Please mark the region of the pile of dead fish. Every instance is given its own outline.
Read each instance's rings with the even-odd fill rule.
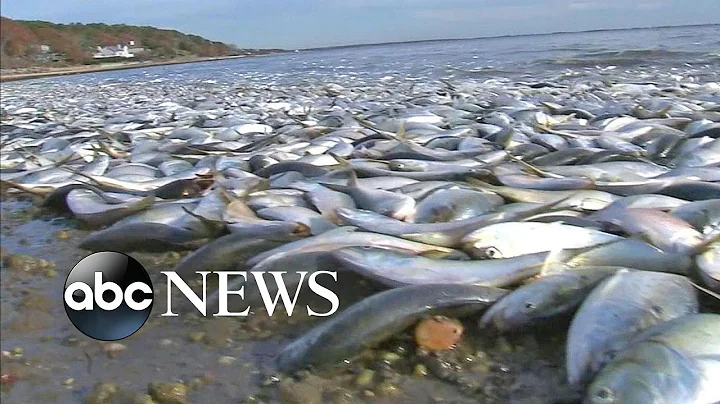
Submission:
[[[68,213],[98,229],[80,244],[86,250],[150,251],[193,250],[174,270],[188,278],[197,270],[314,271],[331,261],[387,288],[336,314],[281,350],[277,361],[281,370],[290,372],[310,366],[333,366],[407,329],[421,319],[438,313],[479,317],[479,327],[515,333],[557,317],[573,316],[566,345],[568,383],[586,386],[589,403],[707,403],[720,401],[720,316],[698,302],[720,289],[720,85],[679,80],[639,83],[559,77],[554,83],[471,82],[345,88],[335,83],[315,88],[270,89],[258,84],[232,88],[166,83],[97,87],[19,88],[3,99],[1,174],[3,190],[39,195],[45,208]],[[61,89],[67,92],[62,100],[46,96]]]

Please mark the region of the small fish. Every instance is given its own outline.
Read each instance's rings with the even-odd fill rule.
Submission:
[[[641,333],[598,374],[588,389],[585,402],[589,404],[630,403],[664,404],[685,403],[707,404],[720,402],[720,388],[717,383],[720,373],[720,314],[691,314],[654,326]]]
[[[580,384],[589,380],[620,351],[626,348],[631,339],[639,332],[652,326],[699,311],[696,292],[690,281],[684,276],[656,272],[632,271],[623,270],[605,280],[592,291],[573,318],[568,334],[566,357],[566,364],[569,384]]]
[[[430,285],[408,286],[384,291],[362,300],[323,322],[305,334],[282,348],[277,357],[277,364],[281,371],[289,372],[309,366],[321,367],[337,364],[344,359],[351,359],[364,349],[371,348],[406,329],[424,317],[439,314],[468,315],[486,308],[506,293],[504,289],[470,285]]]
[[[533,325],[540,324],[556,317],[573,313],[596,286],[600,282],[619,271],[621,267],[587,267],[553,273],[545,275],[518,288],[502,298],[484,313],[479,323],[482,328],[491,326],[502,332],[513,332],[522,331]]]
[[[408,196],[398,193],[384,190],[367,188],[359,185],[357,178],[353,172],[347,186],[335,185],[328,184],[327,187],[339,191],[343,192],[351,196],[359,208],[373,211],[399,220],[403,220],[408,217],[412,216],[415,210],[415,200]]]
[[[461,241],[465,251],[478,258],[485,259],[489,258],[493,259],[514,257],[541,252],[587,247],[619,240],[619,236],[595,230],[559,223],[515,222],[504,222],[486,226],[472,232],[465,236]]]
[[[559,255],[546,252],[524,255],[519,257],[494,260],[451,260],[433,259],[395,250],[365,246],[344,248],[335,251],[331,254],[344,266],[390,287],[395,287],[416,284],[468,284],[501,287],[509,286],[539,274],[544,267],[567,258],[569,250]]]

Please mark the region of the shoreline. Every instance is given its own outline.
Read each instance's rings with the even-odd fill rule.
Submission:
[[[120,70],[126,70],[160,66],[185,64],[216,61],[256,57],[282,53],[283,52],[271,52],[273,53],[249,55],[240,55],[216,57],[185,59],[175,59],[163,61],[135,62],[122,62],[106,65],[91,65],[75,66],[59,68],[50,68],[46,71],[29,73],[7,74],[0,74],[0,83],[54,77]]]

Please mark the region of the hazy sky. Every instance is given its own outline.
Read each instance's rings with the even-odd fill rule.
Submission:
[[[280,47],[289,49],[318,46],[441,38],[473,37],[511,34],[666,25],[720,23],[720,0],[386,0],[0,0],[0,13],[9,18],[46,20],[56,22],[91,22],[122,23],[169,28],[247,47]]]

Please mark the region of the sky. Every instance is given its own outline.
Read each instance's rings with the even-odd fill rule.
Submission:
[[[487,36],[674,25],[720,23],[720,0],[213,0],[0,0],[0,15],[16,19],[50,21],[60,23],[82,22],[122,23],[172,29],[248,48],[279,48],[290,49],[355,44],[450,38],[469,38]]]

